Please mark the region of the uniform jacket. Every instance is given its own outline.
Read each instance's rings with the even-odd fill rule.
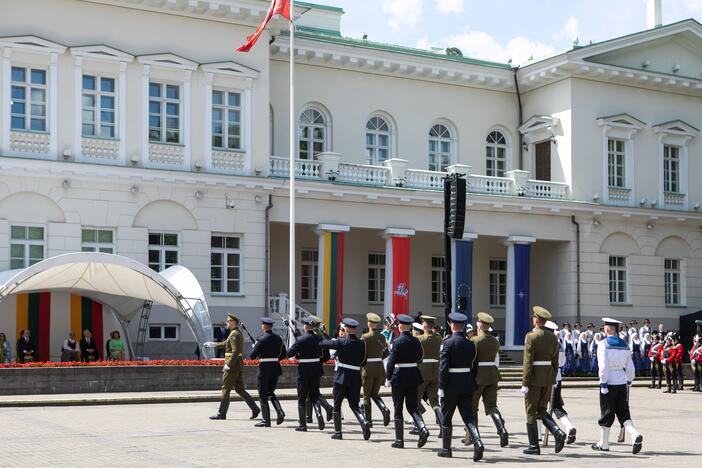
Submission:
[[[698,363],[702,363],[702,346],[693,346],[693,347],[690,351],[689,355],[691,364]]]
[[[17,356],[18,362],[24,362],[25,351],[31,352],[34,357],[34,347],[31,340],[27,341],[24,337],[20,337],[17,343]]]
[[[423,360],[421,364],[419,364],[419,368],[423,381],[431,381],[432,377],[436,375],[436,372],[439,366],[440,350],[442,343],[442,339],[440,335],[432,332],[425,332],[425,333],[417,337],[422,347],[423,355]],[[431,360],[436,360],[436,362],[431,362]],[[430,363],[426,361],[430,359]]]
[[[483,365],[477,364],[480,368],[476,380],[478,385],[495,385],[500,381],[499,364],[499,351],[500,347],[499,342],[495,337],[488,333],[480,331],[478,336],[474,336],[471,340],[475,345],[477,350],[477,363],[487,363]]]
[[[374,359],[378,361],[369,362],[368,360],[362,370],[362,374],[365,378],[370,377],[382,379],[385,372],[382,360],[388,356],[388,344],[383,334],[373,329],[363,335],[361,339],[366,345],[366,349],[367,359]]]
[[[668,361],[672,364],[682,364],[683,359],[684,349],[681,343],[679,343],[672,346],[671,355]]]
[[[242,333],[237,329],[232,329],[229,334],[226,340],[215,344],[215,348],[225,348],[225,355],[224,364],[232,369],[235,367],[239,367],[243,366],[242,356],[243,352],[243,341],[244,341]]]
[[[660,362],[661,358],[661,353],[663,348],[663,344],[660,342],[654,342],[651,346],[649,350],[648,356],[651,360],[655,360],[659,362]]]
[[[281,337],[269,330],[268,330],[256,339],[256,342],[250,354],[250,359],[276,358],[276,362],[260,362],[258,368],[258,376],[264,378],[271,378],[280,376],[282,373],[279,360],[284,359],[286,355],[286,350]]]
[[[327,349],[323,349],[320,345],[322,338],[314,333],[311,329],[297,339],[293,345],[289,349],[287,354],[289,358],[305,359],[316,359],[316,362],[302,363],[298,363],[298,376],[305,378],[321,377],[323,374],[323,362],[329,361],[329,353]]]
[[[336,356],[337,364],[340,363],[361,368],[366,364],[366,344],[354,334],[350,334],[343,338],[324,340],[320,343],[321,347],[336,350]],[[361,380],[360,370],[351,369],[337,365],[334,383],[339,385],[360,386]]]
[[[387,363],[386,378],[394,386],[398,385],[403,386],[418,386],[423,381],[418,367],[398,367],[397,364],[401,364],[420,363],[423,358],[423,352],[422,345],[416,337],[413,337],[409,331],[405,331],[395,338]]]
[[[598,347],[598,359],[600,386],[606,389],[608,385],[624,385],[634,380],[635,374],[635,369],[630,351],[626,342],[617,336],[607,336],[603,342],[604,346]]]
[[[523,364],[523,371],[522,386],[551,386],[555,384],[559,365],[558,359],[559,353],[559,346],[558,339],[552,331],[548,330],[544,327],[538,327],[526,334]],[[550,365],[541,365],[548,362],[550,362]]]
[[[476,388],[476,375],[482,373],[485,368],[479,370],[475,343],[465,337],[464,332],[455,332],[443,341],[440,354],[439,381],[439,388],[444,390],[445,394],[453,395],[472,394]],[[471,372],[451,373],[449,369],[464,369],[469,368]]]

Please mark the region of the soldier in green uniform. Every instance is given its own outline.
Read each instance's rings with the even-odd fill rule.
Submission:
[[[366,364],[362,369],[361,373],[363,394],[363,407],[366,419],[372,428],[372,415],[371,400],[377,405],[383,416],[383,425],[388,426],[390,419],[390,412],[379,395],[379,391],[385,380],[385,370],[383,364],[383,360],[388,354],[388,345],[384,336],[376,330],[382,319],[375,312],[366,314],[369,331],[362,335],[361,339],[366,345]]]
[[[225,419],[230,402],[230,393],[233,388],[239,396],[241,396],[252,411],[252,415],[250,419],[255,419],[261,411],[249,393],[245,390],[243,378],[243,363],[242,358],[244,338],[242,334],[239,330],[240,319],[235,315],[227,314],[227,327],[230,331],[228,337],[225,341],[217,343],[211,342],[205,343],[204,346],[225,349],[225,355],[221,390],[222,392],[222,398],[219,408],[218,413],[210,418],[214,420]]]
[[[535,328],[526,335],[523,362],[523,372],[521,392],[524,394],[527,423],[527,432],[529,440],[529,446],[523,453],[540,455],[539,436],[537,421],[539,418],[544,425],[553,435],[555,443],[555,452],[559,453],[564,447],[566,436],[546,410],[550,399],[552,388],[556,383],[556,378],[559,365],[559,345],[557,337],[549,330],[545,328],[546,321],[551,318],[551,313],[543,307],[534,306],[532,323]]]
[[[421,317],[424,334],[417,336],[422,346],[424,359],[419,365],[422,381],[418,388],[418,395],[417,402],[421,401],[422,397],[426,393],[429,403],[435,414],[437,424],[441,433],[442,423],[441,410],[439,402],[438,392],[439,380],[439,358],[442,339],[440,335],[435,333],[433,329],[436,317],[426,315],[422,315]]]
[[[497,399],[498,383],[501,379],[499,371],[499,341],[488,332],[494,321],[493,317],[486,313],[482,312],[477,314],[478,320],[476,326],[478,334],[470,340],[476,345],[479,370],[477,374],[477,388],[473,397],[473,405],[474,419],[477,426],[478,409],[481,396],[486,414],[491,417],[496,427],[500,440],[501,447],[507,446],[509,436],[497,405]]]

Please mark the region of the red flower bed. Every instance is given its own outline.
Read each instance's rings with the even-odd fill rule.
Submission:
[[[214,359],[212,360],[161,360],[139,361],[106,361],[82,362],[42,362],[20,363],[0,364],[0,368],[54,368],[77,367],[109,367],[122,366],[126,367],[141,366],[223,366],[223,359]],[[259,360],[244,360],[243,363],[248,366],[258,366]],[[281,360],[280,365],[297,365],[297,360]]]

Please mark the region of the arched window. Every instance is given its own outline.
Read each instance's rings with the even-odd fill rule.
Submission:
[[[301,114],[299,128],[299,148],[298,155],[299,159],[312,159],[318,154],[326,150],[327,128],[327,124],[325,116],[319,111],[313,108],[308,108]]]
[[[391,136],[390,127],[385,119],[379,116],[373,116],[367,121],[365,134],[366,154],[368,164],[374,165],[378,165],[390,158],[390,142]]]
[[[453,142],[451,132],[447,126],[443,124],[434,124],[429,131],[429,170],[434,171],[446,171],[448,166],[452,164],[452,149]]]
[[[486,138],[486,175],[497,177],[504,177],[506,169],[507,139],[500,131],[491,131]]]

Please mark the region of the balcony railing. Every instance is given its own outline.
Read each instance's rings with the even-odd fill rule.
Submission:
[[[314,160],[303,160],[297,159],[295,162],[295,169],[296,177],[318,179],[320,178],[320,161]],[[278,157],[270,157],[270,172],[273,177],[288,177],[290,172],[290,164],[288,158]]]
[[[381,186],[386,184],[387,178],[389,171],[387,167],[355,164],[342,163],[338,165],[339,174],[337,180],[341,182]]]
[[[468,175],[468,188],[470,192],[476,193],[489,194],[508,195],[513,194],[514,180],[508,178],[477,175]]]
[[[678,210],[685,209],[686,205],[686,196],[684,193],[672,192],[664,192],[664,207],[668,209],[676,209]]]
[[[526,186],[526,195],[531,197],[540,198],[563,199],[567,199],[568,185],[563,183],[548,181],[528,180]]]
[[[406,179],[405,186],[411,188],[430,190],[443,190],[443,179],[449,174],[446,172],[441,172],[424,170],[410,169],[406,169]]]
[[[613,187],[608,187],[608,202],[614,205],[628,206],[632,204],[631,195],[631,188]]]

